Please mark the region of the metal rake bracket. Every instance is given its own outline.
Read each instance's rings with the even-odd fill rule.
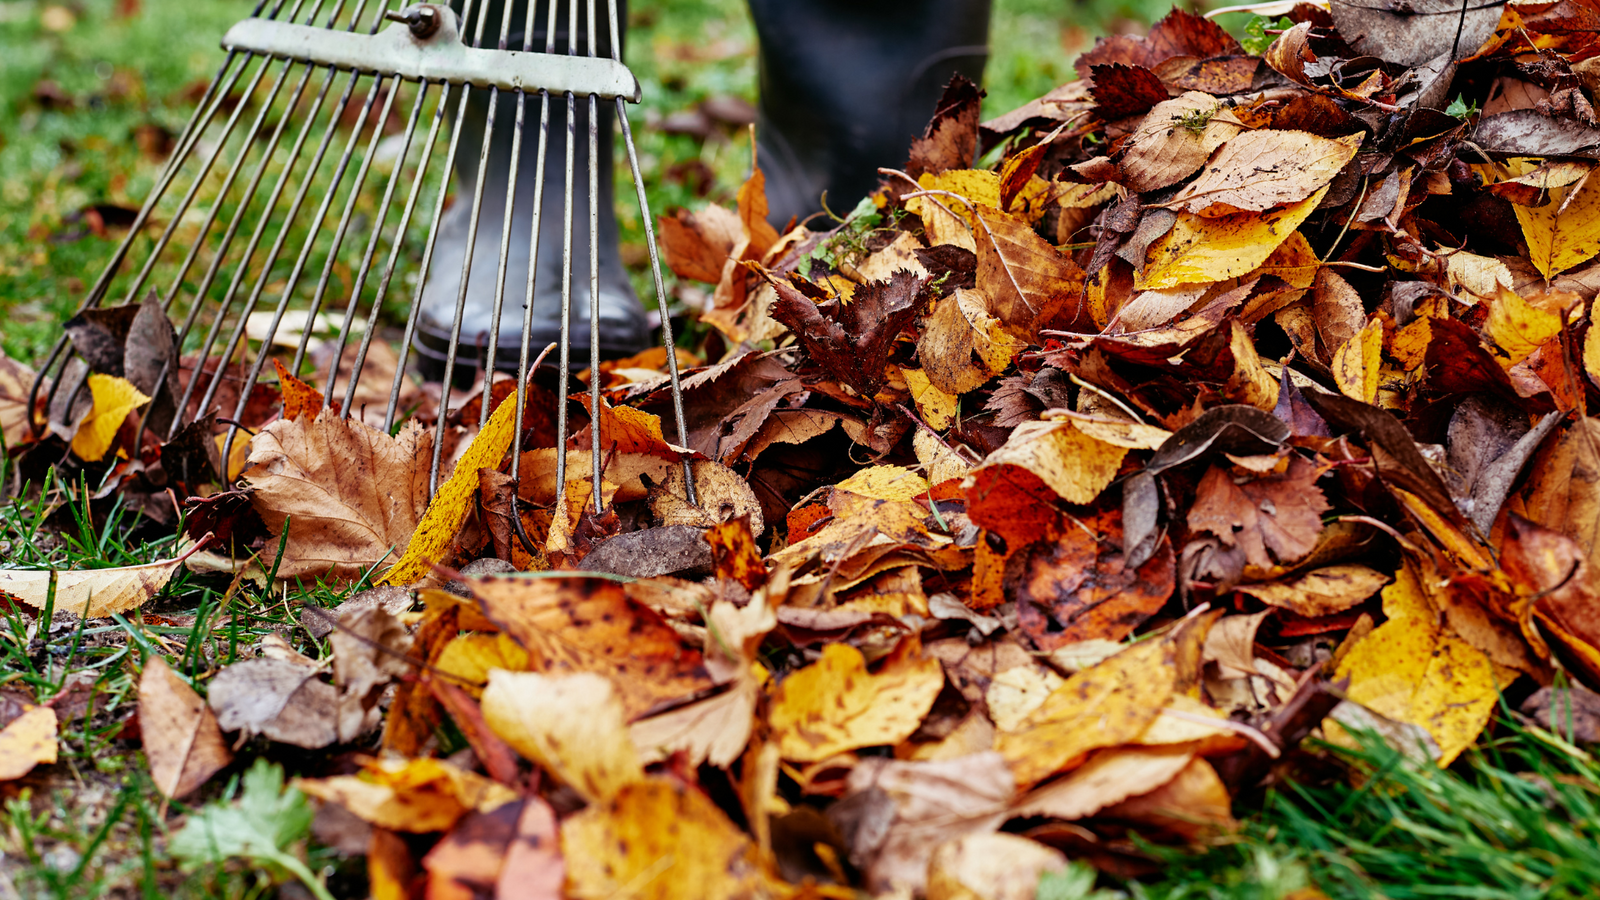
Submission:
[[[614,103],[647,240],[680,446],[687,445],[687,430],[659,255],[625,103],[640,100],[640,85],[622,61],[615,0],[551,0],[544,4],[543,52],[534,52],[537,2],[526,3],[521,50],[510,49],[513,2],[498,4],[498,21],[489,22],[492,0],[463,0],[461,15],[439,4],[395,4],[387,0],[262,0],[222,41],[227,54],[122,242],[89,292],[80,312],[102,306],[115,295],[125,307],[151,292],[176,325],[178,351],[144,391],[177,411],[155,436],[170,442],[180,429],[214,411],[227,428],[221,455],[225,470],[251,395],[277,342],[296,346],[289,370],[297,374],[310,356],[310,325],[292,340],[279,335],[286,318],[338,320],[338,335],[317,359],[326,404],[350,416],[375,334],[383,301],[407,281],[396,270],[414,265],[414,287],[398,300],[410,307],[380,426],[394,430],[427,275],[434,266],[460,267],[451,347],[444,365],[429,488],[437,491],[444,432],[480,220],[498,97],[506,91],[517,100],[510,128],[512,144],[495,283],[472,286],[494,302],[486,359],[495,362],[504,303],[524,303],[515,395],[517,422],[523,422],[531,364],[541,348],[530,346],[547,149],[566,145],[562,218],[560,384],[570,378],[572,301],[577,279],[587,273],[590,298],[598,297],[599,103]],[[463,259],[435,254],[470,98],[475,92],[489,100],[475,184],[461,184],[455,202],[472,204]],[[526,284],[506,283],[523,140],[538,141],[533,170],[532,233]],[[34,391],[48,383],[47,408],[71,413],[82,400],[88,368],[62,336],[42,366]],[[588,181],[588,270],[575,272],[573,190]],[[587,106],[588,177],[575,179],[576,110]],[[590,428],[594,511],[602,510],[600,428]],[[590,360],[599,360],[599,303],[590,302]],[[568,446],[568,402],[557,403],[557,447]],[[551,102],[566,106],[566,133],[551,134]],[[512,443],[511,475],[517,478],[525,436],[519,427]],[[565,9],[565,54],[556,49],[559,7]],[[590,409],[600,410],[600,378],[590,378]],[[609,30],[611,57],[597,57],[602,28]],[[557,485],[566,484],[566,454],[556,453]],[[420,254],[407,229],[427,226]],[[374,163],[382,145],[390,157],[386,177]],[[683,460],[689,501],[696,501],[689,460]],[[403,132],[386,138],[384,124],[404,120]],[[185,371],[171,372],[180,357],[198,360]],[[490,403],[480,403],[480,425],[488,419]]]
[[[447,7],[420,3],[389,15],[396,23],[372,35],[353,34],[277,20],[250,18],[233,25],[222,40],[223,48],[350,70],[385,74],[413,81],[421,80],[504,90],[529,90],[605,99],[619,98],[636,103],[640,101],[640,86],[628,68],[617,60],[510,50],[484,50],[462,44],[455,13]]]

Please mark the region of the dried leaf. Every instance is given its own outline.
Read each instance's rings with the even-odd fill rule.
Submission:
[[[642,780],[644,772],[624,724],[622,706],[609,680],[598,674],[582,672],[558,676],[492,670],[482,698],[484,720],[492,730],[526,758],[536,762],[591,803],[602,804],[614,797],[624,787]]]
[[[90,618],[100,618],[138,608],[162,591],[172,576],[189,557],[185,556],[134,566],[78,570],[38,570],[0,569],[0,592],[10,595],[37,609],[45,609],[53,588],[55,611]]]
[[[429,572],[434,564],[439,562],[471,510],[473,495],[479,487],[479,469],[497,467],[510,446],[515,432],[515,403],[502,400],[459,459],[454,470],[430,501],[426,500],[427,466],[421,462],[431,454],[431,439],[414,437],[417,468],[408,473],[422,488],[420,498],[428,505],[408,533],[403,552],[397,544],[398,559],[378,583],[392,585],[411,584]],[[400,441],[405,442],[413,424],[401,432]]]
[[[1436,740],[1441,751],[1439,766],[1447,766],[1478,737],[1495,705],[1499,688],[1509,684],[1509,678],[1484,654],[1451,631],[1432,608],[1414,570],[1407,565],[1396,572],[1394,583],[1383,590],[1384,612],[1390,619],[1361,641],[1341,660],[1334,677],[1350,679],[1347,697],[1387,717],[1421,726]]]
[[[53,708],[46,706],[33,706],[6,724],[0,732],[0,782],[10,781],[21,777],[40,764],[51,765],[57,761],[57,714]]]
[[[1249,212],[1205,218],[1188,212],[1180,213],[1171,231],[1151,245],[1147,255],[1148,261],[1136,274],[1135,287],[1142,290],[1171,288],[1184,283],[1213,282],[1245,275],[1263,264],[1318,206],[1327,190],[1323,187],[1302,201],[1264,213]]]
[[[608,803],[594,804],[561,822],[561,850],[567,866],[565,896],[579,900],[609,900],[625,893],[641,900],[737,900],[780,892],[784,886],[763,867],[756,845],[698,789],[676,781],[652,778],[623,787]]]
[[[1170,201],[1170,206],[1203,216],[1215,217],[1248,211],[1260,211],[1302,201],[1328,184],[1339,171],[1353,159],[1362,139],[1360,134],[1334,141],[1300,131],[1263,130],[1242,133],[1223,144],[1200,174]]]
[[[412,833],[446,831],[470,811],[488,812],[518,799],[513,790],[440,759],[420,758],[408,760],[375,760],[365,764],[360,774],[316,779],[295,778],[292,786],[315,798],[340,805],[363,820],[384,829]]]
[[[35,375],[32,370],[8,357],[0,349],[0,439],[6,448],[16,448],[30,441],[32,433],[28,411],[28,398]]]
[[[569,578],[522,579],[512,578],[473,579],[468,586],[487,616],[529,651],[529,669],[551,675],[591,672],[610,678],[630,722],[661,702],[681,699],[713,686],[699,650],[687,644],[657,613],[628,597],[623,585],[612,581],[574,576]]]
[[[1381,354],[1383,342],[1383,328],[1380,319],[1374,318],[1336,349],[1331,360],[1334,378],[1342,393],[1353,399],[1370,404],[1375,402],[1380,381]]]
[[[232,754],[224,742],[215,718],[203,699],[158,656],[152,654],[145,666],[139,682],[139,716],[142,739],[153,782],[160,791],[169,798],[182,798],[203,785],[211,776],[231,762]]]
[[[1039,328],[1047,326],[1060,315],[1073,322],[1082,312],[1083,269],[1035,233],[1027,221],[992,208],[979,207],[976,213],[977,285],[989,302],[989,311],[1015,337],[1031,339]]]
[[[1194,746],[1181,745],[1153,748],[1117,748],[1097,751],[1086,763],[1063,778],[1018,798],[1013,814],[1021,816],[1047,816],[1068,820],[1085,818],[1106,807],[1158,788],[1175,778],[1194,759]]]
[[[87,383],[94,403],[88,416],[79,426],[71,441],[72,450],[81,460],[100,461],[110,449],[118,431],[129,414],[151,400],[126,379],[96,372],[87,376]]]
[[[1316,618],[1347,610],[1377,593],[1390,579],[1381,573],[1359,564],[1342,564],[1313,570],[1291,581],[1262,584],[1239,585],[1236,589],[1257,598],[1270,605],[1286,609],[1308,618]]]
[[[1042,651],[1093,638],[1120,641],[1133,632],[1134,628],[1164,607],[1176,586],[1176,571],[1170,542],[1163,535],[1154,554],[1138,568],[1128,566],[1122,550],[1122,512],[1116,508],[1076,519],[1064,528],[1060,538],[1038,542],[1007,557],[1007,594],[1016,600],[1019,629]]]
[[[1063,871],[1068,865],[1067,856],[1060,851],[1021,836],[1004,833],[977,833],[938,845],[929,864],[927,894],[928,900],[1033,900],[1043,873]]]
[[[907,640],[876,674],[868,673],[861,651],[847,644],[827,644],[819,661],[790,675],[778,686],[768,718],[784,758],[799,761],[815,761],[861,747],[898,743],[911,735],[921,723],[944,684],[943,672],[936,659],[921,658],[919,643]]]
[[[957,289],[954,294],[939,301],[932,315],[925,320],[918,344],[918,353],[924,372],[933,386],[949,394],[959,395],[980,386],[1005,369],[1024,344],[1006,330],[1000,320],[988,313],[988,296],[975,290]]]
[[[392,554],[406,550],[427,502],[431,435],[413,421],[395,437],[327,409],[314,420],[281,420],[262,430],[252,441],[246,478],[253,486],[252,503],[276,539],[288,529],[284,554],[277,570],[279,577],[316,576],[354,579]]]
[[[1091,437],[1070,422],[1028,422],[1016,428],[1004,446],[990,455],[978,468],[978,472],[1014,467],[1031,473],[1063,499],[1074,504],[1091,503],[1118,473],[1127,448]]]
[[[321,667],[283,659],[241,660],[222,669],[209,685],[208,701],[222,731],[242,731],[244,739],[259,733],[273,740],[310,749],[317,749],[335,743],[339,737],[337,722],[338,690],[317,678]]]
[[[1600,251],[1600,179],[1589,177],[1571,186],[1551,190],[1551,201],[1542,207],[1512,206],[1528,248],[1528,259],[1547,280],[1590,259]],[[1510,171],[1514,174],[1524,174],[1513,167]]]
[[[1147,113],[1139,127],[1125,142],[1118,163],[1128,186],[1139,192],[1153,191],[1178,183],[1201,169],[1214,150],[1239,133],[1239,124],[1216,114],[1221,104],[1216,97],[1196,91],[1189,91],[1175,98],[1159,103]],[[1197,129],[1188,126],[1200,117],[1204,117],[1204,125]]]

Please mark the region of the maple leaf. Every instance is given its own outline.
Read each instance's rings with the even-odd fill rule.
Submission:
[[[891,347],[898,336],[927,302],[926,280],[906,271],[897,272],[887,281],[860,285],[849,304],[831,301],[818,304],[819,291],[795,275],[787,281],[763,270],[762,275],[778,293],[769,313],[793,332],[806,354],[842,383],[868,398],[876,394],[882,383]]]

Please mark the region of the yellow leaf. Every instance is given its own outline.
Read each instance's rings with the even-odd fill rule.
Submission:
[[[1363,565],[1355,564],[1340,564],[1310,571],[1290,581],[1237,586],[1236,590],[1253,596],[1272,606],[1288,609],[1305,617],[1314,618],[1344,611],[1367,599],[1389,582],[1388,577]]]
[[[1025,343],[1007,332],[999,320],[988,312],[988,298],[979,290],[957,289],[953,295],[938,301],[933,313],[925,319],[922,334],[918,342],[918,354],[924,373],[933,385],[946,393],[958,395],[978,387],[1006,368]]]
[[[836,489],[872,499],[902,501],[914,499],[927,493],[929,486],[926,480],[910,470],[900,466],[882,465],[862,469],[836,485]]]
[[[913,450],[922,466],[931,485],[938,485],[950,480],[963,477],[972,469],[972,464],[925,430],[918,428],[913,432]]]
[[[1133,741],[1154,720],[1179,684],[1174,649],[1167,640],[1149,640],[1133,646],[1072,676],[1048,695],[1043,703],[1013,730],[1000,732],[996,746],[1011,768],[1020,787],[1035,784],[1060,771],[1081,765],[1091,751]]]
[[[93,401],[91,411],[72,439],[71,450],[81,459],[87,461],[100,461],[109,449],[119,428],[129,413],[151,400],[126,379],[93,372],[87,378]]]
[[[54,764],[57,758],[57,717],[53,707],[35,706],[28,709],[0,730],[0,781],[10,781],[25,775],[39,764]]]
[[[555,676],[531,672],[513,672],[492,671],[481,702],[484,719],[492,730],[525,757],[537,763],[592,803],[605,803],[623,787],[643,778],[643,770],[625,724],[623,707],[607,677],[589,672]]]
[[[1374,318],[1335,351],[1332,368],[1336,383],[1344,395],[1371,404],[1376,398],[1380,377],[1383,330],[1381,321]]]
[[[473,498],[479,487],[479,468],[497,466],[511,444],[515,431],[516,404],[507,398],[495,411],[467,448],[450,477],[438,490],[412,535],[403,557],[379,580],[379,584],[408,585],[422,578],[441,557],[455,537],[471,509]]]
[[[954,422],[959,405],[960,396],[945,391],[932,384],[928,374],[920,369],[903,368],[901,372],[912,395],[914,403],[928,425],[938,431],[943,431]]]
[[[1415,571],[1408,565],[1396,572],[1395,582],[1383,591],[1384,612],[1390,619],[1354,646],[1340,662],[1335,678],[1350,678],[1348,698],[1392,719],[1412,723],[1428,731],[1441,748],[1440,767],[1447,766],[1480,734],[1495,706],[1499,688],[1506,685],[1515,672],[1500,669],[1484,654],[1451,631],[1425,596]]]
[[[729,820],[701,790],[677,780],[654,778],[626,786],[608,803],[591,805],[561,823],[561,852],[567,866],[565,896],[579,900],[724,900],[787,895],[786,887],[766,870],[755,843]]]
[[[183,563],[186,556],[135,566],[86,570],[30,570],[0,569],[0,592],[8,594],[37,609],[44,609],[54,582],[54,610],[92,618],[99,618],[137,608],[155,596]]]
[[[1547,280],[1588,260],[1600,251],[1600,179],[1586,177],[1574,185],[1549,189],[1550,202],[1542,206],[1534,207],[1513,204],[1513,208],[1528,246],[1529,260]]]
[[[1249,276],[1276,276],[1295,289],[1309,289],[1314,284],[1321,262],[1303,233],[1295,231]]]
[[[1070,504],[1086,504],[1094,500],[1116,475],[1128,448],[1100,440],[1081,431],[1067,421],[1024,423],[1016,428],[1004,446],[994,452],[977,468],[988,469],[1003,466],[1015,466],[1030,471]]]
[[[965,204],[950,198],[941,198],[951,210],[962,216],[969,225],[975,224],[974,206],[1000,207],[1000,173],[988,170],[966,169],[924,174],[917,180],[923,190],[946,191],[960,196],[969,202]]]
[[[1247,212],[1215,217],[1204,217],[1181,211],[1172,231],[1151,245],[1146,266],[1136,274],[1135,288],[1142,290],[1171,288],[1184,283],[1209,283],[1244,275],[1261,266],[1316,208],[1327,190],[1325,186],[1300,202],[1266,212]]]
[[[460,680],[464,689],[475,696],[481,694],[482,686],[488,682],[491,669],[522,671],[528,667],[529,654],[507,634],[502,632],[492,634],[468,633],[456,636],[447,643],[432,664],[437,671]]]
[[[368,762],[359,775],[311,779],[295,779],[292,786],[315,798],[339,804],[359,818],[381,828],[412,833],[423,833],[447,830],[470,811],[488,812],[517,799],[517,794],[505,786],[440,759],[422,758],[407,760],[393,759]]]
[[[1494,258],[1458,251],[1447,256],[1446,273],[1451,290],[1457,293],[1466,292],[1469,296],[1464,299],[1496,297],[1501,291],[1514,288],[1514,278],[1508,266]]]
[[[1535,307],[1512,290],[1499,290],[1489,304],[1489,314],[1484,326],[1484,333],[1505,355],[1502,364],[1508,367],[1522,361],[1541,346],[1559,335],[1562,325],[1561,316],[1556,312]]]
[[[794,673],[782,682],[773,700],[769,720],[783,758],[804,762],[816,761],[860,747],[899,743],[917,730],[944,684],[943,670],[936,659],[920,657],[920,645],[895,653],[876,676],[868,672],[861,652],[847,643],[827,644],[819,661]]]

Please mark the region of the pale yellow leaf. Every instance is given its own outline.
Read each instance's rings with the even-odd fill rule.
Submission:
[[[937,659],[920,658],[920,649],[892,657],[877,674],[868,673],[862,652],[847,643],[827,644],[819,661],[792,674],[781,683],[773,699],[769,721],[784,758],[804,762],[815,761],[861,747],[898,743],[911,735],[920,725],[944,684],[943,671]]]
[[[1116,475],[1128,448],[1100,440],[1063,421],[1025,423],[1017,427],[1004,445],[989,456],[979,468],[988,469],[1013,465],[1031,472],[1069,503],[1086,504],[1094,500]]]
[[[1549,279],[1588,260],[1600,251],[1600,180],[1591,175],[1570,186],[1550,189],[1550,203],[1536,207],[1512,205],[1528,248],[1528,257],[1540,274]]]
[[[607,677],[585,672],[555,676],[532,672],[493,670],[482,696],[482,711],[488,727],[520,753],[540,765],[591,803],[602,803],[612,798],[622,787],[640,780],[644,772],[625,724],[623,707]]]
[[[159,593],[182,564],[186,556],[141,565],[101,569],[71,570],[32,570],[0,569],[0,592],[12,595],[34,608],[44,609],[54,581],[54,610],[91,618],[100,618],[137,608]]]
[[[1536,307],[1511,290],[1502,289],[1496,292],[1489,304],[1489,315],[1484,324],[1484,334],[1506,355],[1503,364],[1509,366],[1522,361],[1544,344],[1554,339],[1561,332],[1562,318],[1557,312]]]
[[[1376,317],[1334,352],[1332,368],[1335,380],[1342,393],[1349,397],[1369,404],[1375,401],[1380,381],[1381,357],[1383,334],[1382,322]]]
[[[26,774],[39,764],[54,764],[57,759],[57,717],[54,708],[34,705],[5,726],[0,733],[0,782],[14,780]]]
[[[927,373],[920,369],[903,368],[901,372],[912,395],[913,400],[924,421],[935,430],[942,431],[948,428],[954,421],[959,407],[960,397],[933,385]]]
[[[836,485],[836,489],[872,499],[904,501],[925,495],[929,488],[928,482],[918,474],[901,466],[881,465],[861,469]]]

